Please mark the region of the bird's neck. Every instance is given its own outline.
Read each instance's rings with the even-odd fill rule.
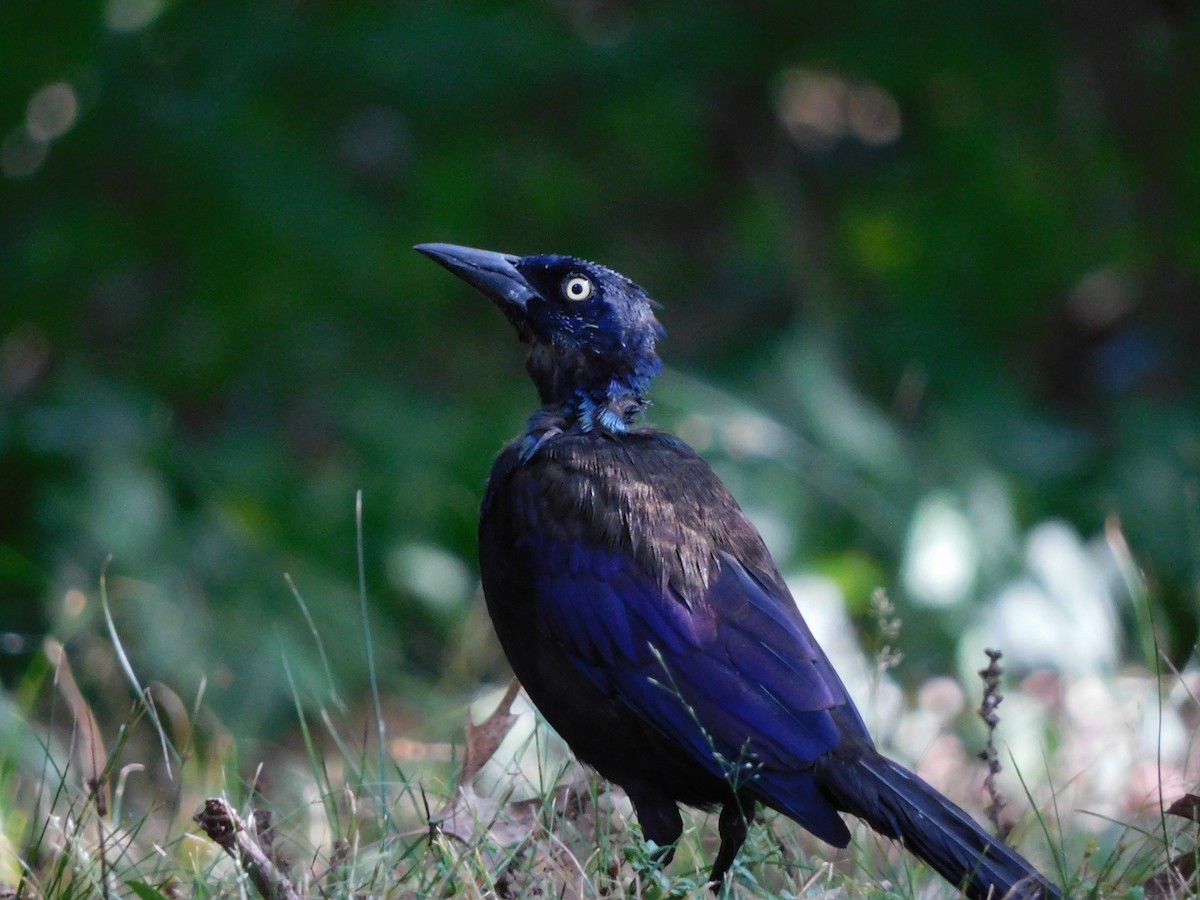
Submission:
[[[543,398],[543,405],[530,419],[522,440],[524,457],[528,458],[548,439],[560,434],[586,434],[609,435],[624,433],[630,429],[648,404],[645,394],[645,386],[639,381],[632,383],[627,379],[615,379],[608,384],[594,389],[577,388],[561,399]]]
[[[661,372],[661,361],[650,351],[618,365],[604,362],[597,357],[580,354],[556,356],[536,347],[527,360],[527,368],[537,388],[543,406],[530,421],[530,430],[553,428],[560,432],[583,433],[621,433],[629,429],[648,404],[646,396],[653,379]]]
[[[557,414],[565,426],[563,430],[584,433],[598,432],[619,433],[626,432],[649,403],[642,392],[615,381],[602,389],[590,391],[581,389],[569,396],[566,401],[558,407]]]

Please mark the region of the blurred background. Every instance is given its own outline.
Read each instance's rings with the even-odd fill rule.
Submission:
[[[508,325],[481,297],[409,249],[419,241],[445,241],[519,253],[562,252],[598,260],[634,278],[664,305],[666,371],[649,418],[681,434],[710,459],[763,531],[785,572],[828,588],[871,647],[887,640],[906,651],[901,680],[982,667],[982,644],[1000,647],[1016,671],[1106,672],[1154,653],[1138,623],[1152,614],[1170,658],[1181,665],[1196,644],[1200,598],[1200,11],[1188,0],[1076,0],[967,4],[512,0],[375,4],[137,0],[0,5],[0,672],[11,690],[51,633],[77,650],[76,673],[124,714],[130,703],[102,637],[99,585],[104,563],[113,618],[138,673],[205,699],[238,734],[277,732],[295,712],[281,659],[304,691],[323,678],[309,625],[283,574],[293,577],[346,695],[362,696],[367,684],[357,586],[355,490],[363,489],[365,568],[381,687],[401,716],[427,722],[439,700],[506,673],[478,599],[473,545],[478,503],[493,454],[522,427],[536,400]],[[886,586],[902,628],[888,639],[869,600]]]

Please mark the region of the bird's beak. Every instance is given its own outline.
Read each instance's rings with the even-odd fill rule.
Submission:
[[[523,312],[529,300],[538,294],[515,266],[520,258],[513,255],[442,243],[417,244],[414,249],[433,260],[462,279],[498,304],[506,313]]]

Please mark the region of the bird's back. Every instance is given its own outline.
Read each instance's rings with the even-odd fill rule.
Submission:
[[[760,537],[711,468],[684,443],[670,434],[648,428],[617,434],[598,431],[587,433],[553,433],[522,438],[505,449],[494,465],[483,507],[481,531],[500,524],[500,517],[510,518],[514,535],[537,552],[536,542],[554,543],[570,537],[604,549],[625,551],[647,573],[663,577],[686,598],[703,594],[718,564],[719,553],[728,553],[756,568],[782,593],[787,590]]]

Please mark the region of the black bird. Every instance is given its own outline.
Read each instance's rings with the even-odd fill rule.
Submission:
[[[415,248],[482,292],[500,307],[528,347],[527,369],[542,402],[523,434],[504,448],[492,469],[482,507],[478,541],[481,575],[490,616],[514,672],[541,713],[581,760],[627,791],[645,834],[668,863],[683,829],[678,805],[720,808],[720,847],[710,877],[717,890],[741,846],[758,803],[774,808],[833,846],[846,847],[851,836],[839,813],[856,815],[881,834],[897,840],[970,897],[1059,898],[1060,892],[1019,855],[983,831],[968,815],[914,774],[878,753],[847,691],[805,622],[757,531],[710,467],[677,437],[637,423],[651,382],[662,369],[655,345],[664,335],[646,291],[611,269],[562,255],[516,256],[445,244],[422,244]]]

